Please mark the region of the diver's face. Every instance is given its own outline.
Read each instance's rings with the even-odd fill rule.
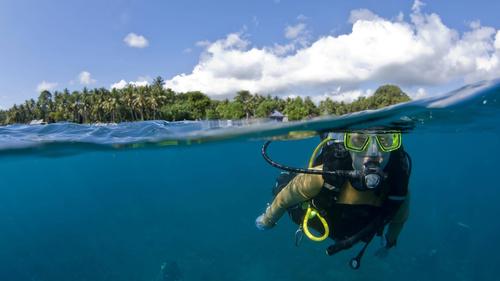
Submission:
[[[379,169],[384,169],[387,164],[389,160],[390,152],[384,152],[380,150],[375,137],[371,137],[368,144],[366,150],[360,152],[356,152],[350,151],[351,157],[353,161],[353,169],[362,171],[367,167],[373,167],[375,166],[381,168]]]

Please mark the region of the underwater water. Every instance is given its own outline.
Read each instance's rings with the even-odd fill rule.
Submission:
[[[251,280],[295,281],[305,280],[498,280],[500,256],[500,190],[498,166],[500,153],[500,81],[492,81],[467,86],[444,96],[346,116],[292,123],[263,122],[259,123],[195,122],[171,123],[160,121],[97,126],[62,123],[43,126],[14,125],[0,128],[0,281],[100,280],[156,281],[163,263],[173,264],[178,272],[168,280]],[[410,217],[399,238],[397,246],[383,259],[372,255],[379,246],[378,238],[371,243],[360,269],[355,271],[348,267],[348,260],[355,256],[362,245],[330,257],[324,254],[331,241],[319,243],[304,240],[299,248],[294,245],[295,226],[286,215],[270,231],[257,231],[254,221],[272,199],[271,190],[279,170],[268,165],[259,153],[264,140],[294,132],[370,127],[375,125],[389,125],[404,128],[403,142],[414,163],[409,187],[412,195]],[[270,156],[289,165],[305,167],[311,152],[320,140],[317,136],[293,141],[276,141],[270,147]]]

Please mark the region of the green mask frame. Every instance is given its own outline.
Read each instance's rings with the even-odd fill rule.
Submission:
[[[356,132],[346,132],[344,136],[344,145],[347,150],[355,152],[361,152],[366,151],[367,148],[372,139],[375,138],[377,144],[381,151],[386,152],[390,152],[396,150],[400,148],[402,143],[402,137],[401,132],[372,133]]]

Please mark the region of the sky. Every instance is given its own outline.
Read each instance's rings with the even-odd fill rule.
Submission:
[[[500,18],[497,13],[500,9],[500,1],[419,1],[375,1],[269,0],[239,1],[234,0],[190,1],[87,0],[83,1],[45,0],[0,0],[0,108],[7,108],[31,98],[37,98],[41,90],[80,90],[84,87],[122,88],[128,84],[145,85],[160,75],[166,80],[166,86],[176,91],[200,90],[213,98],[232,97],[238,90],[249,90],[253,93],[287,96],[310,96],[317,102],[327,97],[337,100],[349,101],[372,94],[379,85],[390,83],[399,85],[413,98],[423,98],[444,93],[468,83],[500,77]]]

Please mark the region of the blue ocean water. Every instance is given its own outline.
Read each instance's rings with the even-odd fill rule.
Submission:
[[[52,124],[44,126],[13,125],[0,128],[0,281],[96,280],[145,281],[156,280],[163,262],[176,262],[181,280],[274,280],[498,280],[500,256],[500,224],[497,218],[500,211],[498,160],[500,153],[500,81],[491,81],[468,86],[443,96],[395,106],[381,110],[295,123],[255,122],[186,122],[170,123],[161,121],[100,125]],[[295,132],[367,127],[376,125],[391,125],[405,128],[404,146],[414,160],[410,186],[412,196],[410,217],[395,247],[384,260],[373,255],[380,243],[377,239],[371,244],[359,270],[351,270],[346,263],[357,254],[360,245],[331,257],[325,255],[324,250],[331,242],[316,243],[304,240],[299,248],[294,245],[295,226],[285,215],[274,229],[262,232],[255,228],[254,221],[272,199],[271,190],[278,171],[263,160],[260,151],[264,140]],[[304,167],[319,138],[312,137],[293,141],[276,141],[270,148],[271,157],[287,164]]]

